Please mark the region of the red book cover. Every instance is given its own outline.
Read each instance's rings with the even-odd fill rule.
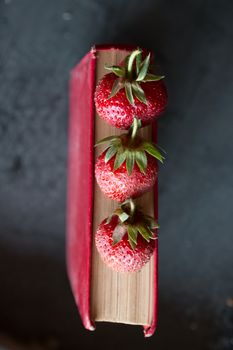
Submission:
[[[67,241],[66,245],[68,274],[72,290],[83,324],[86,329],[95,330],[95,321],[92,317],[91,312],[91,270],[93,231],[93,214],[94,198],[93,193],[95,177],[94,176],[94,143],[95,117],[94,94],[96,83],[96,64],[99,50],[119,50],[132,51],[133,47],[113,46],[112,45],[93,47],[89,53],[74,68],[71,73],[69,96],[69,126],[68,149],[68,191],[67,214]],[[156,247],[154,252],[153,285],[153,317],[150,325],[144,326],[144,333],[147,337],[153,335],[157,322],[157,310],[158,300],[157,296],[158,284],[158,244],[156,240]],[[154,214],[156,220],[158,216],[158,203],[157,181],[154,187]],[[153,141],[156,141],[157,135],[157,126],[155,121],[153,127]]]

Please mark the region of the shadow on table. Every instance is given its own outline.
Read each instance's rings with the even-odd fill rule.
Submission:
[[[182,350],[215,349],[213,345],[217,341],[219,333],[214,315],[203,305],[195,305],[195,314],[188,314],[183,305],[177,305],[175,299],[165,300],[163,296],[163,290],[160,291],[159,316],[159,324],[156,334],[150,338],[144,340],[141,327],[104,323],[97,323],[97,328],[95,332],[86,331],[82,325],[76,309],[67,278],[64,259],[58,260],[48,256],[34,254],[28,255],[14,251],[5,246],[0,245],[0,270],[1,280],[0,303],[0,326],[1,332],[9,333],[22,340],[44,342],[50,339],[54,340],[59,349],[71,350],[80,345],[94,347],[96,343],[101,344],[103,348],[120,349],[118,348],[146,349],[154,346],[161,350],[170,348]]]

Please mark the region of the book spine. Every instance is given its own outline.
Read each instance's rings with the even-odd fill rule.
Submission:
[[[68,154],[68,192],[67,215],[67,265],[68,273],[74,297],[79,309],[80,315],[85,328],[92,330],[95,328],[94,324],[91,320],[90,309],[91,258],[92,222],[93,211],[94,155],[94,113],[93,97],[95,85],[95,78],[96,60],[94,50],[91,50],[71,72],[70,89],[70,102]]]

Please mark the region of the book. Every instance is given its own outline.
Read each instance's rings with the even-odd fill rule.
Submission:
[[[94,98],[95,86],[106,72],[103,65],[118,65],[135,47],[128,47],[108,45],[93,47],[87,55],[74,68],[71,73],[70,86],[70,103],[68,153],[68,190],[67,213],[67,270],[74,297],[77,304],[82,321],[86,329],[95,330],[95,322],[115,322],[143,326],[145,336],[151,336],[154,332],[157,324],[158,286],[158,246],[157,239],[154,253],[150,261],[145,265],[141,271],[132,273],[121,273],[113,271],[103,263],[95,247],[94,236],[98,226],[104,218],[108,217],[118,204],[103,195],[95,180],[94,171],[95,160],[102,151],[101,147],[94,148],[94,144],[99,140],[107,136],[122,133],[122,131],[112,127],[100,118],[95,111]],[[157,181],[153,189],[135,201],[143,207],[143,211],[157,219],[158,213],[158,194]],[[157,132],[157,122],[152,123],[154,124],[140,129],[140,134],[147,139],[156,142]]]

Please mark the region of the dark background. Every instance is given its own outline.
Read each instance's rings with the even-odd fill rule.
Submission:
[[[0,331],[20,338],[44,340],[54,338],[61,349],[77,349],[83,347],[100,346],[105,349],[145,349],[214,350],[233,349],[233,254],[232,238],[233,198],[232,172],[233,88],[233,1],[210,1],[138,0],[132,1],[72,0],[0,0]],[[159,323],[156,335],[149,339],[143,339],[141,328],[123,325],[98,324],[95,332],[87,332],[81,324],[66,276],[65,259],[65,213],[67,149],[68,89],[69,71],[95,43],[132,43],[147,47],[154,51],[165,75],[169,93],[169,107],[159,122],[159,143],[167,150],[168,156],[160,172],[160,236]]]

